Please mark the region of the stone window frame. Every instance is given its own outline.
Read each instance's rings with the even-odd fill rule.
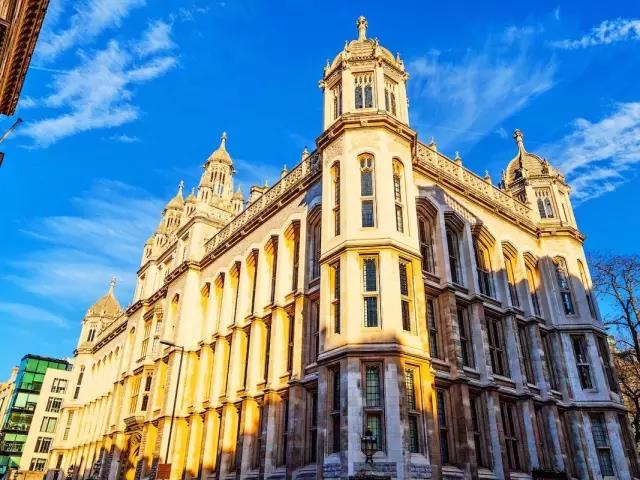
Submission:
[[[332,274],[331,283],[331,316],[334,334],[340,334],[342,326],[341,323],[341,281],[340,277],[341,273],[341,259],[339,258],[329,266]]]
[[[408,363],[407,362],[404,366],[404,381],[407,400],[406,401],[406,406],[408,421],[407,427],[408,433],[409,451],[413,454],[425,454],[426,437],[424,430],[422,413],[424,410],[421,386],[420,366]],[[411,441],[411,421],[415,422],[416,431],[415,436],[416,443],[415,450],[412,450]],[[412,384],[412,395],[409,390],[409,373],[411,374]]]
[[[435,405],[436,427],[438,431],[438,437],[440,464],[441,466],[448,465],[455,466],[457,458],[455,445],[455,441],[453,429],[454,424],[452,415],[449,388],[444,386],[437,386],[435,389]],[[443,458],[444,446],[446,444],[446,458]],[[443,444],[442,438],[446,438],[446,443]]]
[[[571,349],[573,355],[579,382],[582,390],[595,390],[595,384],[593,374],[593,368],[589,352],[588,340],[585,333],[578,333],[570,335]]]
[[[435,241],[438,212],[436,208],[425,198],[417,198],[416,206],[418,225],[418,233],[421,257],[421,268],[423,272],[434,276],[438,275]]]
[[[488,437],[489,432],[486,401],[484,393],[480,390],[469,390],[469,396],[471,419],[471,433],[473,437],[474,445],[474,449],[476,453],[476,466],[483,468],[492,469],[492,458],[490,448],[490,441]],[[477,454],[479,449],[480,455]]]
[[[357,156],[360,173],[360,200],[361,220],[360,227],[364,229],[377,227],[377,216],[376,195],[377,191],[376,184],[375,159],[373,154],[366,152]],[[371,224],[365,223],[365,205],[371,205]],[[370,174],[370,181],[365,183],[365,174]],[[364,188],[370,185],[370,192]]]
[[[305,445],[305,458],[307,464],[316,464],[318,461],[318,422],[319,414],[318,389],[316,384],[313,385],[306,388],[306,395],[305,404],[306,418]]]
[[[441,330],[440,313],[438,309],[438,298],[426,292],[425,304],[426,308],[425,315],[427,323],[426,327],[429,333],[429,352],[431,357],[446,361],[446,356],[441,336]]]
[[[460,345],[462,365],[464,367],[475,369],[477,365],[473,334],[471,327],[470,310],[468,305],[460,303],[456,303],[456,321],[458,329],[458,337]]]
[[[489,314],[485,315],[488,345],[491,362],[492,374],[506,378],[510,378],[511,374],[508,361],[504,319],[499,316]]]
[[[398,262],[399,272],[399,280],[400,300],[402,327],[404,331],[415,334],[417,329],[415,324],[415,320],[414,308],[415,304],[414,299],[413,276],[413,266],[411,261],[401,257]]]
[[[524,472],[528,471],[528,460],[525,449],[526,438],[523,424],[521,405],[515,400],[501,395],[499,399],[500,419],[502,427],[502,432],[503,455],[506,459],[506,465],[509,471]]]
[[[520,359],[522,367],[523,379],[525,384],[537,385],[538,384],[533,366],[530,329],[529,324],[521,321],[517,321],[518,345],[520,352]]]
[[[331,177],[332,195],[331,195],[333,206],[332,205],[333,219],[333,235],[338,237],[341,233],[341,180],[340,161],[336,159],[331,168]]]
[[[394,213],[396,226],[396,230],[400,233],[404,233],[408,224],[405,218],[405,213],[406,209],[404,207],[406,194],[405,196],[406,186],[404,185],[405,173],[404,163],[398,158],[394,156],[392,163],[393,172],[392,179],[393,192],[394,196],[395,208]]]
[[[328,399],[329,406],[330,436],[331,440],[328,444],[329,448],[329,453],[339,453],[341,450],[341,436],[340,432],[341,420],[341,411],[342,395],[340,369],[340,364],[337,363],[326,368],[330,374],[330,390],[331,394]],[[336,424],[338,428],[338,432],[336,435]]]
[[[382,445],[378,445],[378,451],[386,453],[387,446],[386,435],[385,404],[385,386],[384,384],[385,364],[383,360],[378,360],[373,359],[361,361],[362,395],[362,400],[363,412],[362,419],[363,423],[362,430],[363,434],[369,428],[368,418],[378,417],[380,421],[380,441]],[[377,368],[378,372],[378,391],[379,405],[368,405],[367,398],[368,393],[367,372],[369,368]]]
[[[612,455],[612,447],[609,439],[610,435],[608,431],[606,417],[604,412],[591,412],[589,415],[589,421],[591,425],[591,430],[592,440],[596,451],[600,472],[603,478],[615,478],[616,474],[616,467]]]
[[[363,328],[382,328],[380,314],[380,283],[379,260],[379,256],[376,254],[364,254],[360,256],[361,271],[362,287],[361,285],[362,305],[362,324]],[[366,266],[368,261],[372,261],[375,269],[375,289],[369,290],[367,285],[366,276]],[[370,320],[368,314],[367,299],[375,299],[376,305],[375,311],[376,315],[376,325],[369,325]]]

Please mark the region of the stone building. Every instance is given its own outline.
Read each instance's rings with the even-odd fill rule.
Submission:
[[[303,152],[300,163],[270,188],[254,187],[247,204],[233,186],[234,166],[223,135],[220,147],[206,160],[199,186],[184,199],[182,185],[163,211],[160,225],[144,246],[133,302],[122,312],[112,291],[91,308],[83,322],[71,383],[50,461],[72,480],[97,476],[105,480],[154,478],[159,463],[171,463],[170,479],[293,478],[348,478],[365,466],[360,437],[369,428],[378,442],[373,468],[394,478],[539,478],[563,471],[569,479],[633,478],[638,471],[604,331],[592,293],[587,262],[564,176],[544,159],[526,150],[522,132],[515,130],[516,149],[499,185],[464,168],[461,157],[450,159],[432,142],[423,144],[409,124],[404,61],[366,35],[366,19],[357,21],[358,35],[326,66],[320,83],[324,97],[323,129],[312,152]]]

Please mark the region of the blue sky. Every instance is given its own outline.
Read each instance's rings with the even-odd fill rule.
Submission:
[[[368,34],[402,56],[411,75],[409,87],[411,121],[423,142],[434,136],[441,150],[452,156],[459,150],[465,164],[480,174],[487,168],[496,182],[515,152],[512,130],[523,129],[527,149],[546,155],[573,182],[577,216],[589,251],[639,253],[637,210],[640,200],[637,171],[640,158],[640,4],[635,1],[528,2],[526,9],[512,2],[399,2],[373,1],[251,1],[53,0],[25,83],[17,114],[26,122],[2,147],[7,154],[0,173],[2,235],[0,239],[0,379],[26,353],[61,356],[72,354],[83,313],[106,290],[112,273],[118,277],[117,295],[124,306],[130,302],[142,246],[159,221],[161,209],[183,178],[189,189],[198,181],[203,161],[218,144],[221,131],[228,131],[228,146],[245,193],[251,184],[275,179],[283,164],[295,165],[305,144],[312,148],[321,128],[321,92],[317,86],[325,61],[338,53],[346,40],[356,37],[355,19],[364,14],[369,22]],[[0,131],[4,131],[14,119],[0,118]]]

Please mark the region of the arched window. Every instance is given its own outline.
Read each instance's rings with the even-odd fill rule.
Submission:
[[[396,88],[397,84],[392,80],[388,78],[385,78],[385,88],[384,92],[385,96],[385,110],[395,116],[397,112],[396,103]]]
[[[373,97],[372,80],[373,76],[372,73],[365,73],[355,77],[355,109],[369,108],[373,108]]]
[[[359,157],[360,167],[361,207],[361,226],[364,228],[375,226],[375,200],[374,177],[374,158],[370,155],[366,154]]]
[[[571,315],[575,314],[575,311],[572,293],[565,260],[558,256],[554,261],[557,281],[560,293],[561,300],[565,314]]]
[[[340,235],[340,222],[341,218],[340,213],[340,202],[341,194],[340,183],[341,179],[340,174],[340,164],[336,162],[332,169],[332,176],[333,198],[333,212],[334,234],[336,236]]]
[[[449,226],[446,226],[446,236],[448,252],[449,264],[451,272],[451,279],[453,283],[463,284],[462,275],[460,251],[460,241],[458,233]]]
[[[332,89],[333,101],[333,109],[334,119],[337,119],[342,113],[342,87],[340,83]]]
[[[476,260],[477,275],[480,292],[486,296],[495,297],[495,290],[493,285],[493,281],[491,263],[490,252],[487,246],[475,240],[474,245]]]
[[[591,293],[591,288],[588,282],[585,269],[583,263],[578,259],[578,265],[582,283],[591,316],[596,319],[596,312],[595,307]]]
[[[403,169],[402,164],[398,161],[394,159],[393,168],[393,186],[395,206],[395,213],[396,227],[398,232],[403,233],[404,231],[404,217],[403,200],[402,187]]]
[[[536,200],[537,206],[539,213],[541,219],[547,219],[554,218],[554,211],[552,203],[547,190],[537,190],[536,193]]]

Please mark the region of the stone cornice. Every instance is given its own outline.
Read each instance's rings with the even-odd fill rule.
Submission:
[[[0,51],[2,55],[0,63],[3,67],[0,73],[0,113],[13,116],[22,87],[48,5],[48,0],[24,0],[17,3],[17,8],[12,17],[3,19],[9,24],[0,26],[8,27],[3,39],[0,35]],[[5,3],[0,13],[4,17],[12,14],[6,10],[15,5],[14,1]]]

